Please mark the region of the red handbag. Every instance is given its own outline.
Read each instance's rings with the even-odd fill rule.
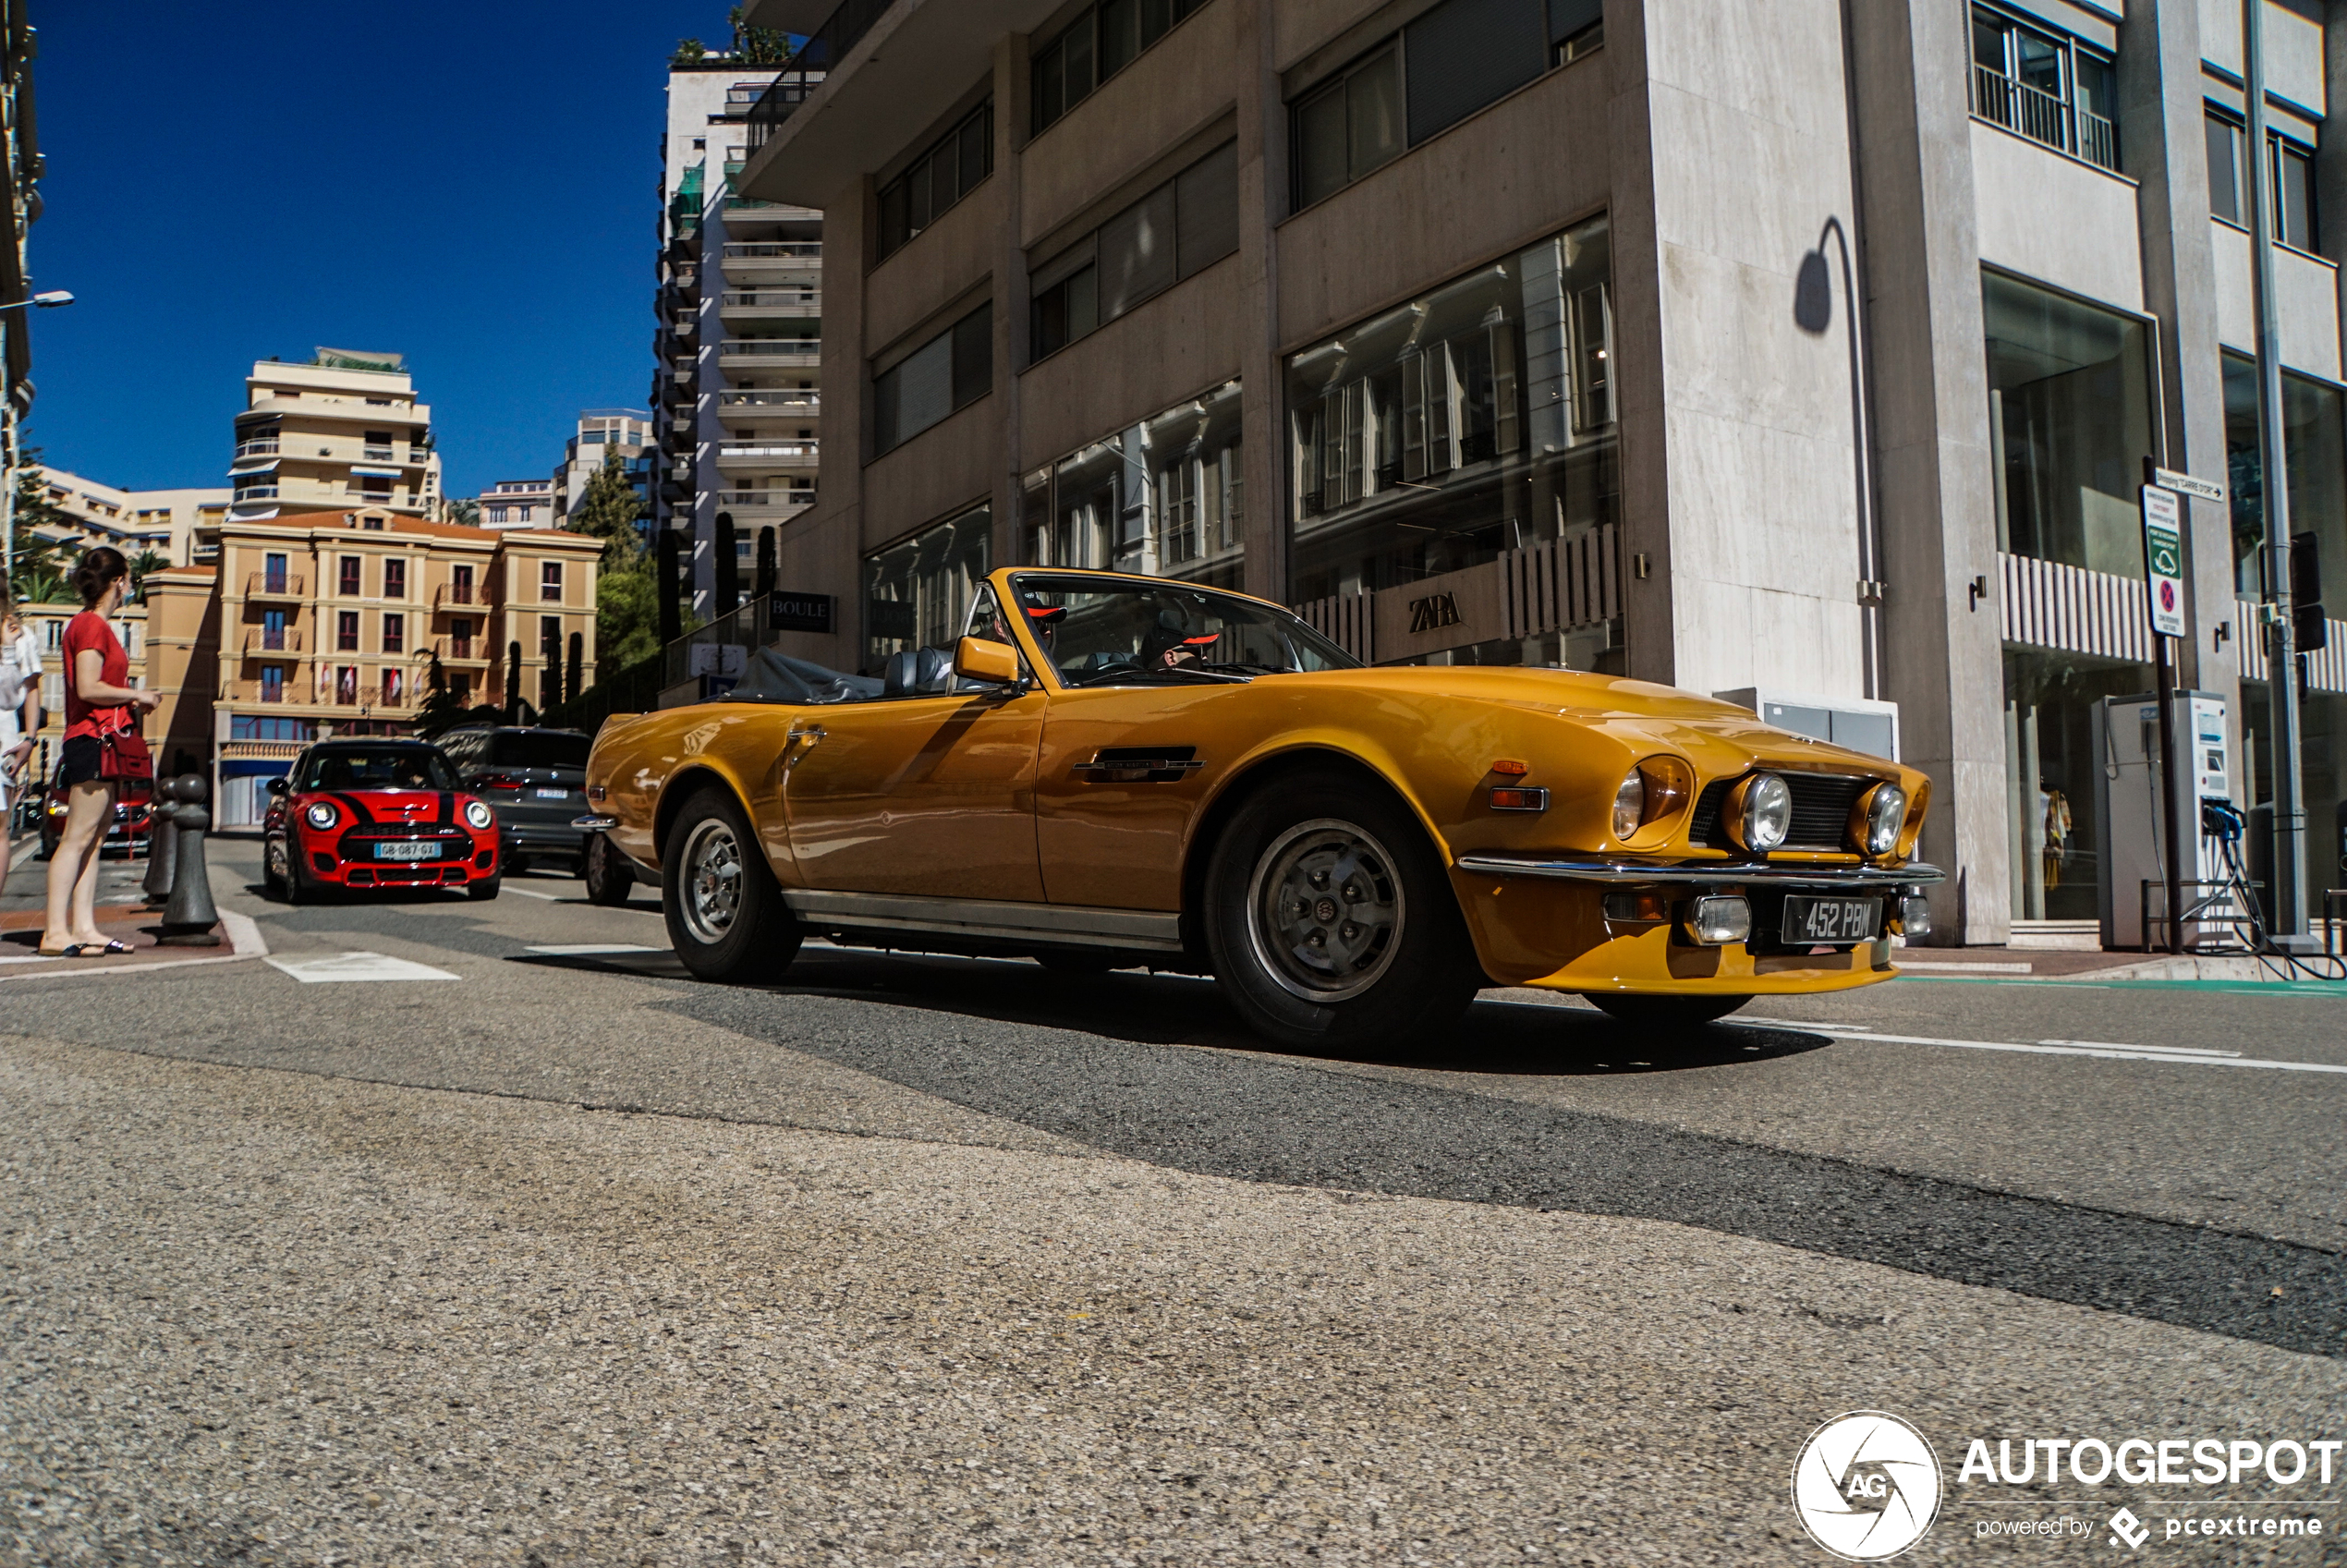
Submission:
[[[130,708],[127,706],[105,711],[110,717],[101,720],[99,780],[110,783],[150,781],[154,777],[153,760]]]

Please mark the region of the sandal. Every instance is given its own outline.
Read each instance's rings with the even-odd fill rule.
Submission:
[[[135,950],[132,946],[117,939],[109,939],[98,952],[97,955],[129,954]]]
[[[70,943],[62,948],[55,949],[43,947],[36,947],[36,953],[40,957],[55,958],[73,958],[80,956],[85,948],[92,944],[78,943]]]

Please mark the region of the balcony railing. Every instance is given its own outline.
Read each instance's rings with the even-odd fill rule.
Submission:
[[[742,290],[724,291],[720,298],[722,307],[805,310],[808,314],[820,313],[821,302],[820,292],[811,288],[794,289]]]
[[[723,391],[718,395],[721,407],[730,407],[749,406],[783,409],[804,407],[811,412],[820,409],[820,396],[815,391],[808,389],[787,390],[748,390]]]
[[[2111,120],[2008,76],[1994,67],[1975,63],[1972,79],[1972,114],[1987,121],[2116,173],[2119,167],[2115,125]]]
[[[433,606],[435,610],[457,606],[470,606],[476,603],[476,588],[470,584],[450,584],[443,586],[434,592]]]
[[[719,507],[766,510],[787,510],[811,505],[816,498],[814,490],[765,489],[746,491],[720,491],[714,493]]]
[[[821,261],[823,247],[820,241],[760,241],[727,243],[723,249],[726,260],[767,260],[798,258]]]
[[[748,112],[747,145],[752,149],[761,146],[768,138],[820,84],[825,72],[847,55],[888,8],[892,0],[843,0],[799,49],[785,68]]]
[[[237,504],[277,499],[279,494],[279,487],[273,484],[266,486],[252,486],[237,488],[233,493],[233,502]]]
[[[239,460],[251,457],[275,456],[280,452],[280,440],[274,436],[249,440],[237,444],[235,448],[233,457]]]
[[[271,628],[264,627],[249,630],[244,642],[244,652],[249,656],[262,654],[299,654],[302,650],[302,633],[297,628]]]
[[[821,340],[813,338],[748,338],[724,340],[720,346],[722,356],[748,356],[812,358],[820,355]]]
[[[819,445],[811,440],[792,444],[772,444],[754,442],[721,442],[719,450],[721,458],[815,459],[819,455]]]
[[[305,580],[301,576],[280,573],[257,572],[249,574],[246,588],[246,597],[305,597]]]

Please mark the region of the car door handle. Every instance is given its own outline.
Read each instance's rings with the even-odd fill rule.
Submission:
[[[791,730],[786,739],[786,744],[803,743],[811,745],[827,738],[827,731],[820,725]]]

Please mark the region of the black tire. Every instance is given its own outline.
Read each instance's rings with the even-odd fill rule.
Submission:
[[[1629,993],[1586,993],[1586,1000],[1625,1025],[1644,1030],[1658,1029],[1687,1029],[1703,1026],[1733,1013],[1754,999],[1747,995],[1665,995]]]
[[[626,904],[634,882],[634,872],[624,856],[610,844],[607,836],[599,833],[590,838],[587,850],[581,857],[580,873],[590,904],[610,908]]]
[[[756,982],[777,979],[796,957],[804,931],[785,905],[746,813],[728,790],[707,785],[689,797],[669,831],[663,857],[662,906],[672,945],[689,973],[711,981]]]
[[[1105,975],[1118,966],[1116,959],[1106,952],[1098,953],[1077,949],[1058,949],[1035,954],[1036,961],[1048,971],[1064,976],[1080,978]]]
[[[1444,868],[1418,821],[1382,787],[1332,770],[1291,776],[1241,806],[1211,852],[1204,891],[1204,927],[1216,974],[1240,1014],[1254,1030],[1288,1046],[1344,1051],[1373,1050],[1423,1038],[1455,1023],[1483,979]]]
[[[277,869],[285,851],[274,840],[264,840],[262,891],[266,897],[278,902],[292,903],[286,877]]]
[[[503,871],[489,877],[472,880],[466,884],[465,893],[468,899],[474,902],[486,902],[495,900],[501,893]]]

